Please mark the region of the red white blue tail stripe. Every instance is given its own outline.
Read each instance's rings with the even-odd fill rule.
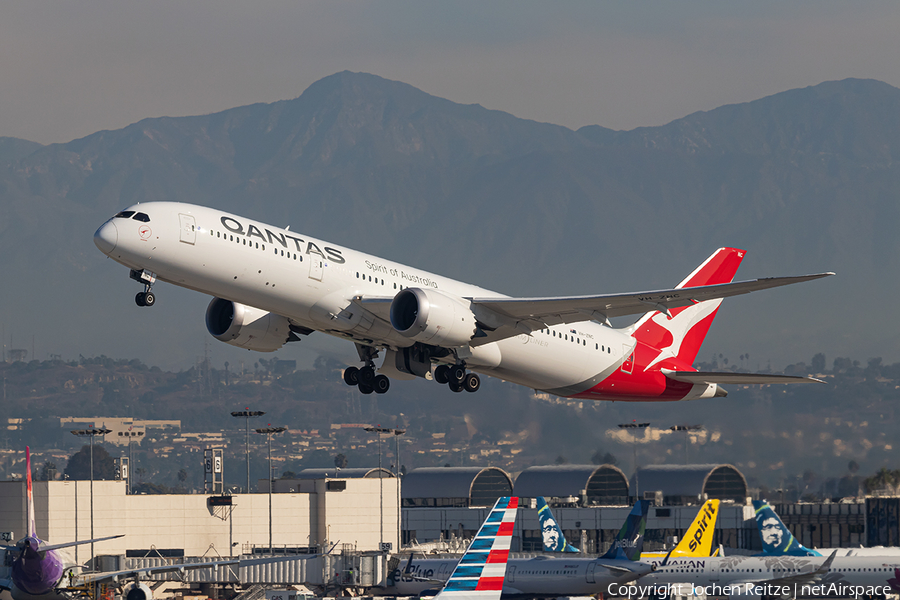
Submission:
[[[500,497],[496,503],[464,555],[453,571],[446,585],[436,597],[441,597],[445,600],[496,600],[500,598],[505,577],[514,524],[518,507],[518,497]]]

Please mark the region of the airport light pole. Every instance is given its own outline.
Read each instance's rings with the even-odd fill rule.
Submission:
[[[246,456],[246,493],[250,494],[250,474],[249,431],[249,418],[261,416],[266,413],[263,411],[250,411],[248,406],[242,411],[234,411],[230,413],[234,417],[244,417],[246,422],[246,442],[245,446]]]
[[[691,431],[700,431],[703,429],[703,425],[674,425],[669,428],[672,432],[679,431],[685,431],[685,465],[689,464],[688,463],[688,457],[689,437]]]
[[[90,509],[91,539],[94,540],[94,524],[93,501],[93,454],[94,438],[98,435],[106,435],[112,431],[104,427],[97,428],[92,425],[89,429],[73,430],[70,432],[77,437],[90,437]],[[91,560],[93,563],[94,557],[94,543],[92,540],[91,545]],[[77,500],[77,485],[76,487],[76,502]],[[92,564],[92,569],[95,567]]]
[[[396,495],[397,509],[397,545],[395,551],[399,553],[401,548],[402,511],[401,504],[400,454],[400,436],[405,434],[406,430],[394,429],[393,432],[396,444],[395,457],[396,464],[395,469],[395,474],[397,491]]]
[[[634,464],[635,486],[635,497],[640,500],[639,489],[639,481],[637,459],[636,448],[637,450],[637,429],[644,430],[650,426],[650,422],[644,423],[637,423],[635,419],[630,423],[618,424],[618,428],[627,429],[631,431],[633,439]]]
[[[404,430],[375,426],[363,428],[365,431],[377,434],[378,446],[378,455],[379,459],[378,466],[379,470],[380,522],[380,540],[379,551],[383,552],[384,543],[383,522],[383,482],[382,457],[381,444],[382,434],[387,434],[394,435],[397,440],[397,465],[396,470],[398,481],[398,515],[400,514],[399,501],[399,436],[405,433]],[[398,545],[396,550],[399,551],[399,537],[398,540]],[[398,519],[398,532],[400,523]]]
[[[273,554],[272,516],[272,460],[271,445],[272,435],[286,431],[285,427],[270,427],[256,429],[255,432],[267,435],[268,445],[268,492],[269,496],[268,501],[269,523],[269,554]]]

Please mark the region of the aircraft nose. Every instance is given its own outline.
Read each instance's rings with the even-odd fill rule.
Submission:
[[[115,249],[117,242],[117,229],[115,223],[111,220],[101,226],[94,234],[94,242],[100,251],[107,255],[108,255]]]

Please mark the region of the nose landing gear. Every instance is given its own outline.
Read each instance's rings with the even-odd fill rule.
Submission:
[[[129,276],[132,279],[140,283],[144,284],[144,291],[136,294],[135,299],[136,304],[141,307],[150,307],[155,305],[155,296],[151,290],[152,285],[156,282],[155,274],[146,270],[136,271],[138,270],[131,270]]]

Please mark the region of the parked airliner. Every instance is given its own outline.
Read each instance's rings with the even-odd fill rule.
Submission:
[[[117,535],[94,539],[52,544],[40,539],[36,533],[31,466],[30,448],[26,447],[26,536],[17,542],[15,546],[4,548],[11,558],[11,571],[9,579],[0,579],[0,590],[9,590],[14,600],[60,600],[67,597],[58,590],[67,586],[64,576],[68,569],[81,566],[69,561],[60,551],[65,548],[99,542],[121,537]]]
[[[639,499],[630,512],[608,551],[600,557],[566,556],[557,557],[539,556],[528,558],[510,558],[505,568],[505,581],[503,585],[503,598],[550,598],[602,594],[609,585],[627,585],[652,572],[655,567],[639,560],[643,546],[649,502]],[[465,559],[441,558],[424,558],[416,560],[411,556],[404,567],[399,566],[391,573],[385,593],[397,596],[426,595],[429,588],[440,585],[447,575],[464,564]]]
[[[669,559],[659,564],[656,570],[642,579],[641,584],[651,588],[661,586],[678,586],[682,592],[672,595],[686,595],[693,585],[694,595],[743,597],[756,596],[797,598],[802,597],[884,597],[900,590],[900,561],[897,556],[838,557],[836,551],[827,557],[769,556],[754,557],[744,556]],[[607,593],[614,594],[615,589],[608,589]]]
[[[720,248],[674,289],[595,296],[514,298],[212,208],[169,202],[152,202],[128,207],[100,226],[93,238],[100,251],[129,268],[131,278],[145,286],[134,298],[139,306],[153,306],[157,299],[151,287],[160,280],[214,296],[205,314],[208,331],[219,340],[250,350],[269,352],[316,330],[354,342],[363,366],[346,368],[343,379],[364,393],[386,393],[392,379],[432,378],[456,391],[478,391],[481,373],[560,396],[599,400],[668,401],[725,396],[718,384],[807,382],[813,379],[762,374],[699,372],[691,365],[724,297],[822,278],[832,273],[731,282],[746,252],[732,248]],[[617,330],[609,325],[609,317],[643,314],[632,326]],[[383,350],[384,360],[377,374],[375,360]]]

